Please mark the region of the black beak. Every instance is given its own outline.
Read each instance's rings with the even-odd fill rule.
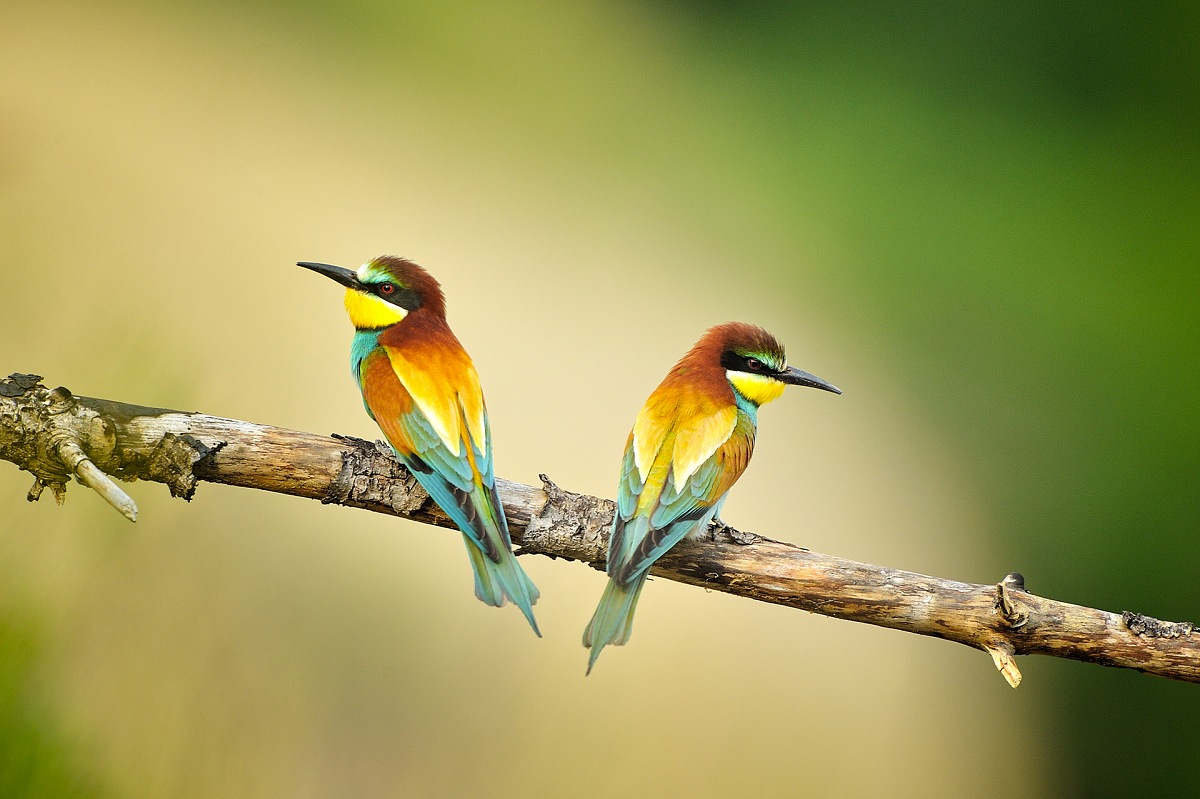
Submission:
[[[785,383],[795,385],[816,388],[838,394],[842,393],[840,389],[812,374],[789,366],[787,370],[775,376],[779,380]]]
[[[327,264],[312,262],[298,262],[297,265],[323,275],[349,288],[359,289],[363,288],[354,271],[345,268]]]

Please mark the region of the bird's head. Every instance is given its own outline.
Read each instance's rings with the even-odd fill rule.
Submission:
[[[739,322],[730,322],[715,327],[709,330],[698,346],[708,350],[710,358],[716,355],[728,381],[738,393],[756,405],[762,405],[779,397],[787,385],[807,386],[841,394],[840,390],[819,377],[787,365],[784,348],[776,338],[761,327]]]
[[[423,310],[445,317],[444,297],[439,284],[432,276],[416,263],[394,256],[384,255],[363,264],[357,271],[322,263],[300,261],[297,265],[322,274],[346,287],[344,303],[353,325],[359,330],[373,330],[389,327],[402,321],[413,311]]]

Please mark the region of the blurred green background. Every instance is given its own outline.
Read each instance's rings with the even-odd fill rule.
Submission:
[[[0,372],[35,371],[80,393],[327,432],[375,436],[345,370],[349,332],[336,288],[291,266],[301,258],[353,265],[385,251],[416,258],[444,282],[453,326],[476,360],[489,398],[500,475],[532,483],[543,470],[568,488],[611,497],[626,433],[643,398],[706,326],[732,318],[762,323],[789,345],[790,361],[843,387],[842,398],[795,391],[763,412],[755,461],[725,510],[730,523],[846,557],[981,583],[1020,569],[1033,591],[1067,601],[1199,621],[1200,421],[1200,13],[1196,4],[969,4],[586,2],[9,2],[0,2]],[[542,592],[540,642],[513,609],[491,610],[474,600],[460,542],[444,531],[290,498],[204,485],[189,506],[150,483],[130,486],[143,514],[133,526],[76,485],[63,508],[24,502],[29,476],[4,463],[0,486],[0,796],[103,797],[514,795],[972,796],[1001,785],[1031,797],[1186,795],[1194,789],[1200,688],[1046,657],[1020,659],[1025,683],[1011,691],[982,652],[655,581],[645,595],[632,644],[607,653],[586,681],[580,637],[604,578],[581,564],[525,559]]]

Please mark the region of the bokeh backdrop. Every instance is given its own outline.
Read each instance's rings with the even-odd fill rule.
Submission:
[[[416,258],[444,282],[453,325],[479,365],[491,409],[500,475],[532,483],[543,470],[567,488],[611,497],[624,439],[643,398],[705,327],[732,318],[762,323],[788,344],[790,361],[843,387],[844,397],[795,390],[762,412],[758,453],[724,513],[733,524],[845,557],[983,583],[1020,569],[1033,591],[1072,602],[1200,621],[1200,15],[1195,4],[1096,4],[545,2],[75,2],[3,0],[0,20],[0,372],[34,371],[79,393],[325,432],[375,436],[346,371],[349,328],[336,287],[291,265],[305,258],[353,266],[381,252]],[[150,483],[130,486],[142,515],[133,526],[77,485],[62,508],[23,500],[30,476],[0,463],[0,795],[42,797],[379,797],[424,795],[967,796],[996,791],[1034,797],[1185,795],[1195,786],[1200,688],[1045,657],[1020,660],[1026,681],[1013,692],[979,651],[656,581],[646,591],[631,645],[608,651],[587,680],[579,638],[604,582],[583,565],[529,558],[545,640],[535,640],[516,611],[478,604],[458,537],[442,530],[291,498],[204,485],[189,505]]]

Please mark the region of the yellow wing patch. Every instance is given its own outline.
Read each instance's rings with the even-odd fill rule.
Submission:
[[[633,430],[633,440],[635,464],[644,483],[671,427],[670,415],[662,413],[652,397],[638,413]]]
[[[730,405],[702,417],[688,420],[681,425],[675,436],[672,459],[673,479],[676,492],[681,491],[689,477],[726,442],[734,431],[737,421],[737,406]]]
[[[643,482],[649,484],[652,467],[661,462],[658,456],[664,447],[670,447],[669,463],[676,489],[681,489],[688,479],[732,434],[737,422],[737,405],[718,407],[712,402],[680,402],[669,393],[663,392],[658,396],[652,396],[638,413],[633,432],[634,461]]]
[[[481,451],[487,452],[485,409],[478,376],[468,356],[464,351],[431,353],[424,351],[421,367],[408,359],[402,351],[391,347],[385,347],[394,372],[435,431],[451,452],[458,453],[466,433]]]

